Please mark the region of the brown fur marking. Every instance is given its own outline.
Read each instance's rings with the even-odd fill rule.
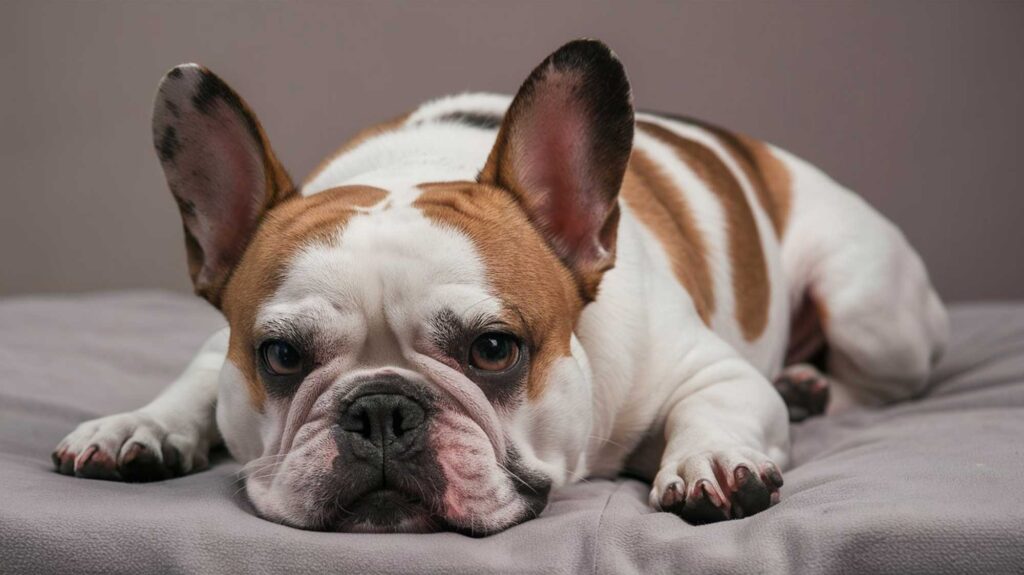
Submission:
[[[740,166],[751,183],[762,207],[771,220],[778,239],[783,237],[791,203],[791,178],[788,170],[763,142],[739,134],[726,136],[727,132],[720,130],[716,134]]]
[[[387,191],[367,186],[345,186],[323,191],[308,197],[295,196],[276,206],[265,215],[253,239],[224,290],[222,310],[231,327],[228,358],[244,375],[254,406],[261,410],[266,397],[266,392],[257,375],[254,356],[255,344],[253,330],[260,306],[272,296],[280,285],[287,266],[300,249],[318,241],[327,241],[334,235],[358,212],[356,208],[374,206],[387,196]]]
[[[634,149],[620,195],[626,204],[648,229],[655,234],[669,257],[676,277],[689,293],[699,315],[706,325],[710,325],[710,320],[715,308],[715,299],[705,240],[697,226],[685,196],[670,180],[656,163],[639,149]]]
[[[777,238],[783,238],[792,202],[791,176],[787,167],[771,150],[767,144],[753,138],[726,130],[716,125],[690,118],[679,118],[677,120],[702,128],[716,137],[742,169],[753,187],[760,204],[772,222]]]
[[[761,335],[767,325],[770,299],[770,286],[766,261],[753,211],[738,180],[721,159],[710,149],[657,124],[642,121],[637,123],[643,131],[672,148],[680,159],[688,165],[709,187],[721,201],[725,214],[737,320],[745,339],[751,341]]]
[[[542,394],[549,369],[557,359],[570,355],[570,342],[574,326],[583,306],[574,278],[531,224],[515,199],[509,193],[497,188],[473,182],[445,182],[420,185],[424,191],[414,204],[430,219],[441,225],[454,228],[469,237],[483,258],[491,287],[501,299],[504,305],[518,313],[526,324],[526,340],[530,346],[532,359],[527,394],[528,399],[536,399]]]

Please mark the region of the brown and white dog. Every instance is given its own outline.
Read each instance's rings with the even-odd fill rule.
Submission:
[[[356,136],[297,189],[275,156],[260,124],[243,100],[212,72],[191,63],[171,70],[159,86],[152,123],[156,149],[183,220],[190,271],[196,291],[224,313],[230,327],[211,337],[182,376],[154,401],[137,411],[84,422],[59,444],[53,458],[62,474],[131,481],[165,478],[204,468],[211,446],[222,442],[245,467],[247,492],[260,516],[302,528],[348,531],[415,531],[450,529],[476,534],[493,533],[540,514],[553,486],[627,470],[652,479],[651,505],[697,523],[748,516],[777,502],[790,439],[785,394],[794,418],[821,411],[826,388],[822,374],[804,362],[826,349],[832,408],[907,399],[920,389],[947,341],[948,321],[921,261],[895,226],[812,166],[770,145],[696,121],[634,111],[624,68],[605,44],[581,39],[561,47],[532,72],[515,97],[471,93],[440,99]]]

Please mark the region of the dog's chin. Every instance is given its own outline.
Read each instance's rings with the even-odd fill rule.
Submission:
[[[347,505],[331,527],[333,531],[360,533],[426,533],[445,530],[444,524],[431,514],[418,498],[390,489],[381,489],[367,494]]]
[[[430,533],[450,531],[473,537],[484,537],[504,530],[525,520],[526,516],[507,525],[494,525],[483,519],[471,523],[472,528],[460,527],[437,515],[430,512],[428,506],[416,496],[391,489],[380,489],[369,493],[346,505],[334,515],[334,519],[323,524],[318,530],[353,533]]]

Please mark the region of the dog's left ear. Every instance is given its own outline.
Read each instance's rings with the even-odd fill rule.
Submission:
[[[562,46],[534,69],[515,97],[507,113],[487,162],[479,177],[480,182],[510,190],[552,248],[574,274],[585,299],[594,299],[602,273],[614,265],[617,227],[619,216],[617,198],[632,149],[634,118],[629,84],[622,64],[605,44],[592,40],[577,40]]]
[[[220,308],[222,292],[266,212],[295,195],[296,191],[288,175],[276,157],[258,120],[245,101],[220,78],[206,68],[186,63],[167,72],[158,89],[153,108],[153,139],[169,188],[178,204],[184,228],[189,269],[196,292]]]

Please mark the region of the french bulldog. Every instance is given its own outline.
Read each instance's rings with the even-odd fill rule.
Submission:
[[[788,456],[790,419],[913,397],[948,342],[948,319],[921,260],[895,226],[821,171],[779,148],[698,120],[635,111],[625,69],[610,49],[596,40],[577,40],[560,47],[531,72],[514,97],[472,93],[438,99],[356,135],[297,188],[273,152],[266,133],[249,106],[222,79],[195,63],[178,66],[164,76],[155,99],[152,128],[155,148],[183,222],[189,272],[196,292],[223,313],[229,327],[211,336],[178,380],[141,409],[82,423],[57,446],[52,458],[61,474],[132,482],[163,479],[204,469],[211,448],[222,443],[243,466],[247,496],[260,517],[304,529],[373,532],[451,530],[476,535],[491,534],[540,515],[552,490],[587,477],[629,473],[651,479],[650,506],[696,523],[747,517],[778,503]]]

